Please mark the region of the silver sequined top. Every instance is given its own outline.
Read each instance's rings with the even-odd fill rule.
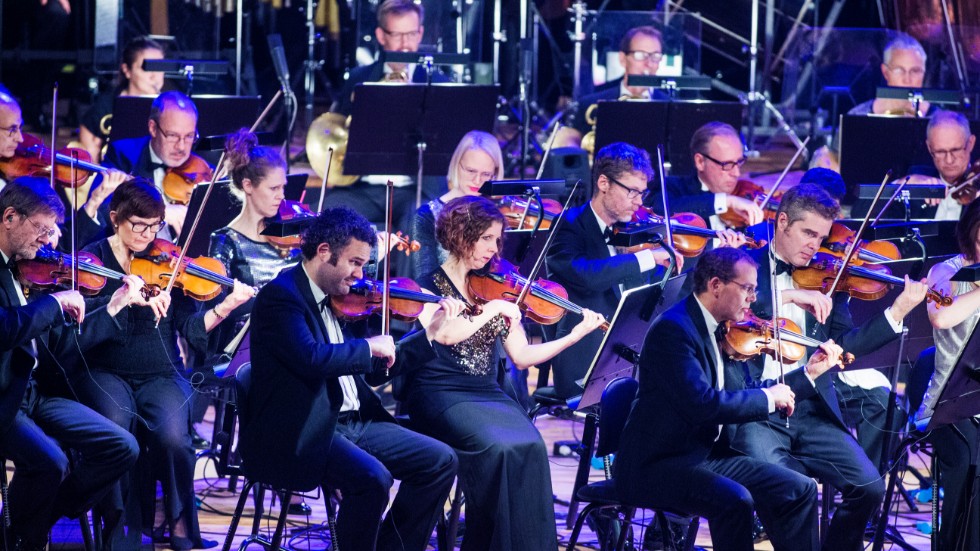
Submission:
[[[226,227],[215,231],[211,235],[209,255],[220,260],[228,272],[228,276],[239,280],[247,285],[260,288],[273,279],[282,270],[298,264],[301,258],[300,249],[294,249],[284,256],[274,247],[266,242],[257,242],[230,228]]]

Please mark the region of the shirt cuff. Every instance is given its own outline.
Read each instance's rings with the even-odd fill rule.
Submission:
[[[885,317],[893,331],[896,333],[901,333],[903,326],[903,320],[894,320],[892,313],[892,308],[888,307],[885,311]]]
[[[654,255],[653,249],[644,249],[635,253],[635,255],[639,264],[640,271],[645,272],[654,269],[657,265],[656,259]]]
[[[768,389],[761,389],[765,394],[767,400],[768,408],[768,413],[775,413],[775,402],[773,397],[771,393]]]
[[[719,214],[723,213],[727,211],[727,194],[723,193],[714,193],[714,210],[715,214]]]

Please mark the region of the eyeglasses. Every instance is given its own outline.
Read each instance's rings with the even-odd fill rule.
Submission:
[[[967,144],[964,144],[962,147],[944,150],[935,150],[929,149],[930,154],[935,158],[944,158],[949,157],[956,158],[966,153],[967,149]]]
[[[48,228],[32,220],[24,215],[20,215],[25,219],[33,225],[37,231],[37,238],[43,237],[52,238],[57,232],[57,228]]]
[[[381,28],[382,32],[387,36],[394,40],[399,41],[406,41],[404,40],[413,41],[418,40],[421,34],[421,31],[417,29],[417,30],[405,32],[392,32],[385,29]]]
[[[610,181],[626,190],[627,190],[627,197],[629,200],[633,200],[638,197],[645,201],[650,195],[650,190],[644,190],[640,191],[629,187],[615,179],[607,175],[606,174],[606,178]]]
[[[8,127],[0,127],[0,131],[3,131],[7,133],[10,138],[14,137],[18,134],[21,133],[23,128],[22,125],[12,125]]]
[[[460,163],[459,168],[462,172],[466,178],[471,179],[478,177],[480,182],[483,182],[491,180],[496,176],[496,172],[482,172],[464,166]]]
[[[757,297],[757,287],[753,285],[745,284],[737,283],[739,282],[729,280],[728,283],[731,283],[737,286],[747,293],[748,296],[753,297]]]
[[[885,65],[894,77],[904,78],[907,75],[916,78],[924,77],[925,69],[921,67],[915,67],[908,69],[898,66],[894,66]]]
[[[703,157],[711,161],[720,166],[720,167],[724,172],[728,172],[732,170],[737,167],[741,168],[746,162],[747,158],[743,156],[739,159],[735,161],[720,161],[711,157],[705,153],[700,153]]]
[[[163,137],[163,141],[170,146],[176,145],[180,142],[187,142],[194,145],[199,138],[199,133],[196,131],[192,134],[182,136],[178,134],[165,131],[161,128],[158,128]]]
[[[144,233],[148,230],[155,235],[162,231],[166,225],[166,221],[160,221],[152,224],[139,222],[134,222],[131,220],[127,220],[131,225],[134,232],[140,234]]]
[[[661,52],[650,52],[638,50],[624,52],[635,61],[644,62],[649,60],[655,62],[660,62],[665,55]]]

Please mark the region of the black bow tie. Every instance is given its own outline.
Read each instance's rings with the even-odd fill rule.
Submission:
[[[149,166],[150,164],[150,169],[151,173],[160,168],[165,169],[169,167],[163,163],[159,163],[151,161],[150,160]]]
[[[724,324],[720,324],[715,328],[714,334],[718,342],[723,342],[725,338],[726,332],[727,334],[726,328]]]
[[[329,296],[325,296],[318,304],[321,314],[326,310],[330,308],[330,298]]]
[[[775,258],[776,267],[775,272],[777,276],[786,273],[792,276],[796,268],[792,265],[778,258]]]
[[[19,274],[19,272],[16,260],[11,256],[6,263],[0,263],[0,265],[9,270],[13,273],[15,277]]]
[[[604,231],[603,232],[603,238],[606,243],[609,243],[614,233],[613,228],[611,227],[606,227]]]

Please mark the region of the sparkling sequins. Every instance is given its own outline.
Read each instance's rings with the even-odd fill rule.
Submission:
[[[457,344],[448,347],[453,358],[466,374],[478,376],[484,376],[490,373],[495,368],[493,364],[495,343],[497,337],[506,338],[509,330],[505,320],[501,315],[497,315],[486,323],[469,338]],[[433,277],[434,282],[441,295],[466,300],[455,289],[446,276],[441,272],[437,272]]]

